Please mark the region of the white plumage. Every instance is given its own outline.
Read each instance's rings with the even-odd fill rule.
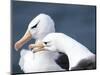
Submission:
[[[58,71],[65,70],[63,69],[58,65],[56,64],[55,60],[59,55],[59,53],[57,52],[45,51],[41,51],[36,53],[32,53],[32,51],[23,49],[21,51],[21,55],[19,63],[19,65],[21,68],[25,73],[32,72],[38,72],[53,71]],[[22,44],[24,45],[27,41],[26,42],[26,38],[28,40],[31,38],[29,37],[36,39],[36,41],[41,40],[48,34],[54,32],[55,32],[54,22],[53,21],[50,16],[49,16],[45,14],[39,14],[36,18],[31,21],[29,25],[25,35],[24,36],[21,40],[22,41],[20,41],[15,44],[15,47],[16,49],[21,47],[19,46]],[[20,45],[18,44],[20,43]]]
[[[43,40],[43,42],[47,42],[45,49],[52,51],[57,51],[65,53],[67,56],[68,54],[69,61],[70,67],[69,65],[69,70],[70,70],[74,67],[78,66],[78,64],[79,64],[81,60],[88,60],[86,61],[90,60],[89,61],[95,60],[95,55],[91,52],[87,49],[89,48],[87,48],[80,43],[75,40],[72,38],[62,33],[51,33],[47,35]],[[95,61],[92,62],[95,63]],[[91,59],[92,58],[94,59]]]
[[[19,64],[21,68],[25,73],[34,72],[40,72],[53,71],[62,71],[65,69],[63,69],[58,65],[55,63],[54,59],[52,59],[52,56],[54,56],[53,52],[51,53],[48,51],[41,51],[36,53],[32,53],[32,51],[25,50],[23,49],[21,53],[23,54],[24,51],[24,55],[21,55],[20,61]]]

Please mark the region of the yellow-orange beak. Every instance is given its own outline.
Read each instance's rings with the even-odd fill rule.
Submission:
[[[35,44],[31,44],[29,45],[29,49],[34,48],[39,48],[40,49],[45,47],[43,42],[41,41],[36,42]]]
[[[29,49],[34,49],[31,51],[36,52],[43,51],[45,46],[43,42],[41,41],[36,42],[35,44],[31,44],[29,45]]]
[[[24,36],[18,41],[15,43],[15,49],[18,51],[25,43],[29,41],[32,37],[31,33],[29,31],[27,32],[26,32]]]

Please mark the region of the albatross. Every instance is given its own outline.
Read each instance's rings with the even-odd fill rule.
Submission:
[[[66,70],[64,69],[58,65],[55,61],[59,56],[59,53],[57,52],[48,51],[44,50],[46,51],[41,51],[34,53],[30,50],[22,49],[20,53],[21,56],[19,61],[19,65],[24,72],[24,73],[35,72],[39,72],[54,71],[59,71]],[[42,13],[37,16],[29,23],[28,28],[24,36],[19,40],[15,43],[15,48],[17,51],[26,43],[31,39],[34,38],[32,39],[36,39],[36,42],[43,39],[47,34],[55,32],[54,22],[51,17],[46,14]]]
[[[56,52],[55,51],[66,53],[64,54],[68,55],[69,63],[69,70],[82,70],[95,69],[96,68],[95,59],[95,54],[94,54],[86,47],[74,39],[70,37],[69,36],[64,34],[65,33],[51,33],[47,35],[42,41],[44,48],[44,49],[52,51]]]

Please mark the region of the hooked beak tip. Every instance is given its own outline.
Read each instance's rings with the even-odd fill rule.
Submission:
[[[14,47],[17,52],[19,50],[21,46],[20,43],[16,42]]]
[[[25,43],[27,43],[32,37],[32,36],[30,32],[29,32],[25,33],[25,34],[20,40],[15,43],[15,48],[17,52]]]

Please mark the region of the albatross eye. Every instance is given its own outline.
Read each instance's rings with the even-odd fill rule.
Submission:
[[[32,25],[31,29],[36,28],[40,21],[35,25],[33,27]]]
[[[45,42],[43,43],[47,45],[48,42]]]

